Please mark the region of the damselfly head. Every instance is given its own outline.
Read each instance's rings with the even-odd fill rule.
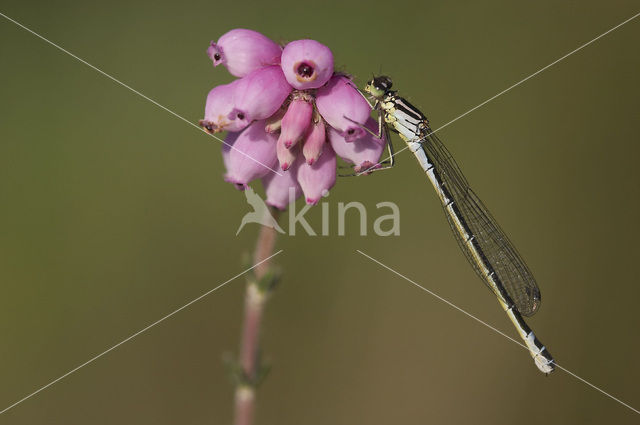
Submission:
[[[392,86],[392,81],[390,77],[384,76],[379,76],[373,78],[365,87],[365,91],[375,98],[379,98],[383,97],[386,92],[390,90]]]

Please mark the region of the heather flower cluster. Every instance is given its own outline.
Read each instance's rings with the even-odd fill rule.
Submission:
[[[354,171],[360,172],[376,165],[384,147],[384,141],[375,137],[364,128],[377,132],[377,122],[371,118],[371,108],[347,75],[334,72],[334,62],[331,49],[314,40],[296,40],[281,46],[260,33],[245,29],[234,29],[221,36],[216,42],[211,42],[207,52],[214,66],[223,65],[237,79],[230,83],[213,88],[207,96],[204,119],[199,124],[209,133],[228,131],[222,153],[226,170],[225,179],[243,191],[252,180],[261,179],[266,195],[266,204],[284,210],[290,201],[290,190],[296,199],[303,195],[308,204],[316,204],[324,193],[335,185],[337,156],[354,165]]]

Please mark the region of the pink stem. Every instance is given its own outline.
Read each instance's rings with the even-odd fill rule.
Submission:
[[[269,268],[269,262],[265,261],[255,268],[255,281],[248,283],[245,298],[244,316],[240,352],[240,364],[244,375],[249,383],[254,383],[256,379],[258,370],[259,336],[266,298],[266,294],[258,288],[257,283],[265,275]],[[236,388],[235,399],[235,425],[252,425],[254,416],[255,404],[255,390],[253,386],[241,384]],[[264,260],[273,254],[276,232],[273,228],[263,226],[260,231],[256,245],[254,256],[254,264]],[[269,212],[278,220],[278,211],[274,209]]]

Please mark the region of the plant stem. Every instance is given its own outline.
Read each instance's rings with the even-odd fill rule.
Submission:
[[[241,340],[239,364],[245,381],[238,384],[235,394],[235,425],[251,425],[253,422],[255,406],[255,384],[258,377],[259,362],[259,336],[267,294],[265,290],[259,288],[258,284],[268,271],[270,266],[269,261],[265,261],[255,268],[254,279],[248,282],[245,295],[244,316]],[[276,230],[266,226],[262,226],[257,240],[253,258],[254,264],[259,263],[273,254],[276,235]],[[276,209],[264,212],[269,213],[277,220],[279,215]]]

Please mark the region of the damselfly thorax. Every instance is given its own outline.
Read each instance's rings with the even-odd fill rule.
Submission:
[[[379,108],[383,112],[384,120],[387,124],[392,126],[393,130],[398,133],[405,142],[414,141],[426,135],[429,129],[429,124],[427,118],[416,108],[403,98],[398,96],[395,92],[390,92],[385,95],[383,99],[379,104]]]

